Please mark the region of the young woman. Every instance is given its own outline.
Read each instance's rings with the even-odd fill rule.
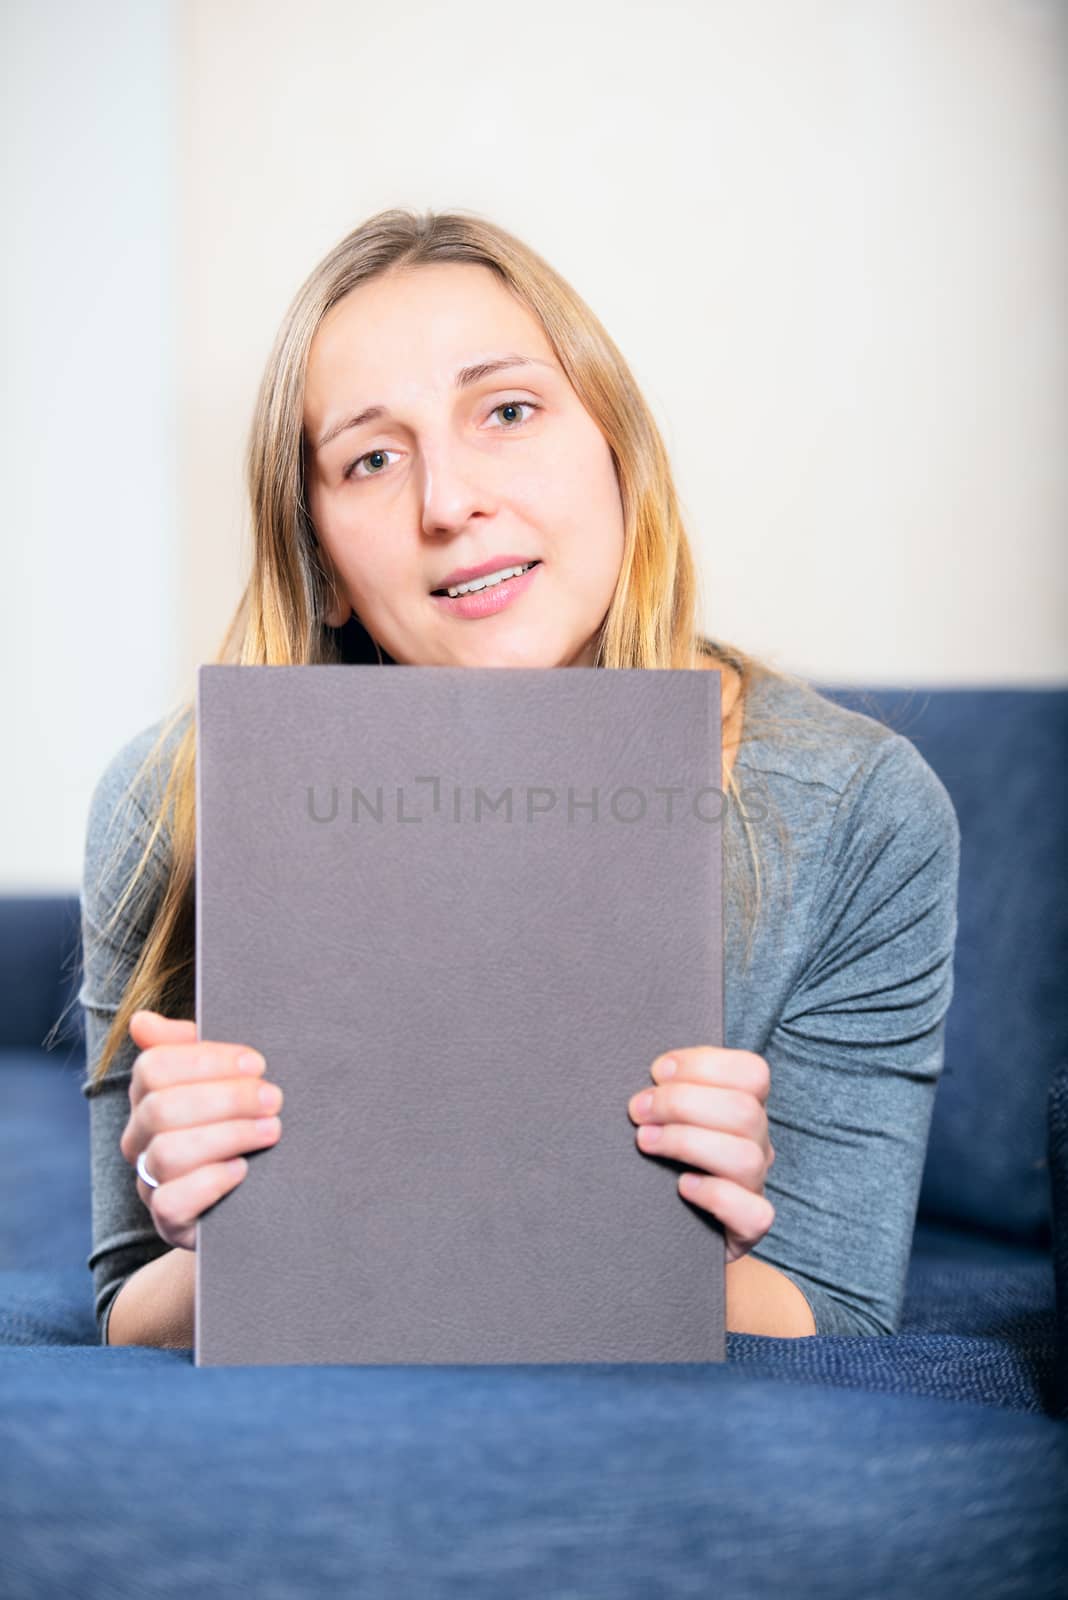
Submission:
[[[891,1333],[898,1325],[952,980],[960,832],[948,793],[909,741],[873,718],[840,708],[805,683],[698,632],[696,574],[662,440],[624,359],[589,308],[542,258],[505,230],[467,213],[419,215],[393,209],[372,218],[336,245],[296,294],[263,373],[248,450],[253,556],[247,587],[215,660],[248,664],[367,663],[487,667],[690,668],[723,674],[726,1048],[670,1038],[627,1104],[639,1148],[685,1163],[679,1193],[721,1221],[727,1243],[727,1328],[772,1335]],[[83,983],[91,1125],[95,1307],[102,1342],[192,1346],[196,1218],[244,1179],[242,1154],[281,1139],[281,1091],[268,1082],[270,1064],[238,1042],[197,1041],[194,1021],[195,730],[191,700],[126,743],[104,771],[91,800],[83,895]]]

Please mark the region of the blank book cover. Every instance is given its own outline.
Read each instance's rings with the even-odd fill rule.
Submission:
[[[195,1365],[724,1361],[725,1255],[722,1225],[678,1195],[679,1162],[640,1151],[626,1107],[657,1055],[674,1046],[723,1043],[721,680],[719,671],[202,665],[197,694],[196,1010],[199,1037],[252,1044],[285,1094],[280,1141],[250,1154],[247,1176],[197,1224]]]

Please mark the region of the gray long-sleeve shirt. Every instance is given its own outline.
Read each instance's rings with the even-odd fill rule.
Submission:
[[[898,1328],[936,1084],[943,1065],[944,1018],[952,995],[960,840],[957,816],[944,786],[910,741],[872,718],[843,709],[795,679],[759,679],[747,696],[743,741],[733,768],[761,866],[761,904],[748,953],[739,887],[747,881],[744,823],[733,803],[725,810],[725,1045],[762,1054],[772,1073],[767,1112],[775,1158],[764,1185],[776,1213],[771,1229],[751,1253],[790,1277],[812,1307],[817,1333],[881,1334]],[[151,854],[151,893],[119,924],[131,941],[123,960],[102,930],[139,857],[152,808],[149,792],[120,804],[162,722],[136,734],[114,755],[97,784],[90,805],[82,898],[84,969],[79,998],[86,1016],[87,1075],[81,1086],[90,1103],[93,1247],[88,1259],[102,1344],[115,1295],[128,1275],[170,1247],[156,1232],[118,1142],[130,1114],[129,1087],[137,1048],[128,1035],[99,1088],[88,1080],[162,891],[169,847],[163,834]],[[180,1015],[193,1017],[192,993]]]

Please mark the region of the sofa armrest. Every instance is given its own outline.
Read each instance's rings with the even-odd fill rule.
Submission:
[[[1057,1372],[1056,1415],[1068,1419],[1068,1059],[1054,1071],[1048,1094],[1048,1163],[1051,1191],[1051,1224],[1056,1294]]]

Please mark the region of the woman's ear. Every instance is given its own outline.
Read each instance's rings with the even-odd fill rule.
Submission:
[[[324,547],[312,531],[321,567],[326,579],[326,608],[324,614],[324,623],[333,628],[342,627],[348,621],[353,609],[350,602],[343,597],[332,565]]]
[[[336,586],[332,586],[331,595],[325,616],[326,623],[333,628],[340,628],[347,622],[353,611],[351,604],[338,595]]]

